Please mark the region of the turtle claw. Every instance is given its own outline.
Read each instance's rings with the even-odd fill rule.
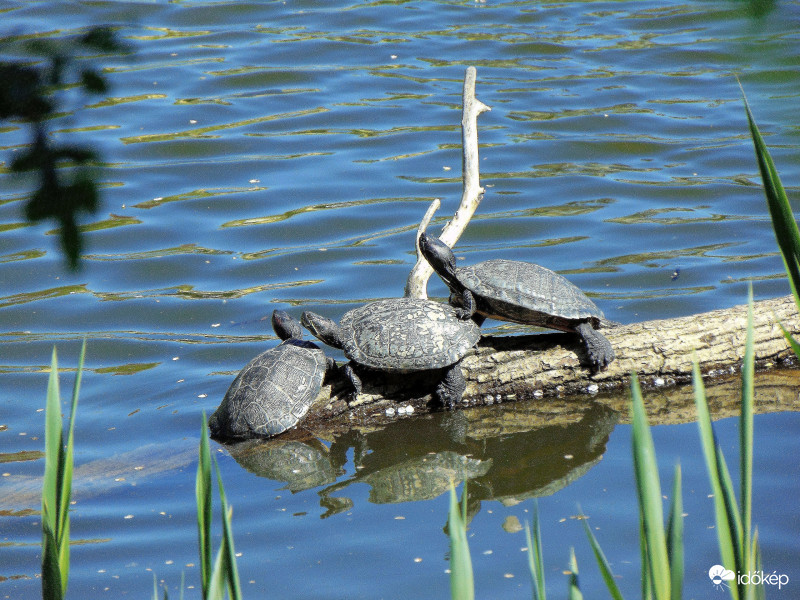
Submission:
[[[476,314],[477,306],[473,294],[468,290],[465,289],[462,293],[453,293],[450,295],[449,302],[455,309],[455,314],[458,319],[465,320],[472,318]]]
[[[466,388],[466,381],[460,368],[457,363],[448,369],[444,376],[437,386],[436,391],[436,396],[443,406],[451,410],[455,409],[457,404],[461,399]]]
[[[470,319],[472,315],[471,314],[467,309],[461,308],[456,308],[455,311],[455,317],[461,320],[466,320]]]
[[[612,346],[606,337],[594,329],[589,322],[582,322],[576,328],[576,332],[580,335],[585,346],[593,373],[596,373],[606,368],[615,358],[615,354]]]

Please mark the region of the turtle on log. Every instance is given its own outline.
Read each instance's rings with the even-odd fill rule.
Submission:
[[[208,424],[213,438],[223,438],[272,437],[295,426],[303,419],[319,392],[326,374],[336,366],[334,359],[326,357],[322,349],[314,343],[302,340],[302,330],[299,323],[284,311],[275,310],[272,315],[272,323],[275,333],[283,340],[281,344],[262,353],[249,362],[235,378],[218,408],[210,418]]]
[[[610,325],[599,308],[577,287],[559,274],[533,263],[500,259],[490,260],[466,267],[456,267],[456,259],[451,249],[438,238],[422,233],[419,239],[419,248],[422,254],[451,291],[450,303],[458,309],[458,317],[465,319],[473,318],[480,325],[486,317],[577,333],[585,346],[592,370],[597,371],[607,366],[616,357],[609,341],[595,329]]]
[[[342,350],[353,363],[379,371],[402,373],[440,369],[444,373],[436,389],[436,396],[443,405],[453,407],[462,397],[466,384],[458,363],[477,342],[481,332],[474,322],[456,317],[456,309],[449,305],[433,301],[408,298],[396,298],[372,302],[346,313],[338,325],[331,320],[309,311],[303,312],[301,322],[313,335],[326,344]],[[361,391],[361,380],[349,364],[343,370],[351,382],[356,395]]]

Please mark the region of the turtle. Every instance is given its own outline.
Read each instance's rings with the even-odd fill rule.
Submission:
[[[480,338],[480,329],[473,321],[458,319],[455,307],[440,302],[410,298],[393,298],[372,302],[345,313],[338,324],[327,318],[309,311],[302,312],[301,323],[319,340],[335,348],[341,349],[352,363],[380,371],[399,373],[442,369],[444,373],[436,389],[436,396],[442,404],[451,408],[461,399],[467,385],[458,363]],[[361,391],[361,380],[349,364],[343,370],[352,384],[355,396]]]
[[[234,380],[208,424],[214,438],[236,438],[260,436],[272,437],[295,426],[305,416],[320,390],[326,374],[336,367],[334,359],[327,357],[318,345],[302,339],[303,332],[298,321],[282,310],[275,310],[272,315],[272,323],[275,333],[283,340],[281,344],[258,355],[243,368]]]
[[[419,239],[419,250],[450,290],[450,303],[458,309],[458,317],[464,319],[473,318],[480,326],[486,317],[549,328],[578,334],[585,346],[592,370],[596,372],[606,367],[616,356],[608,339],[595,329],[612,326],[595,303],[578,288],[561,275],[533,263],[500,259],[490,260],[466,267],[456,267],[456,259],[451,249],[438,238],[422,233]]]

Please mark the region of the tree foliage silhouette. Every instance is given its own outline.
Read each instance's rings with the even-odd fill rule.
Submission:
[[[95,27],[76,37],[55,40],[16,35],[0,39],[0,49],[4,54],[19,56],[16,60],[0,61],[0,119],[21,121],[30,125],[31,143],[10,162],[10,170],[16,173],[33,172],[38,183],[25,204],[25,217],[31,221],[54,219],[59,223],[61,245],[69,266],[73,270],[78,268],[82,245],[76,216],[82,211],[94,213],[98,207],[99,192],[93,171],[99,161],[96,152],[87,146],[55,143],[48,134],[47,122],[58,113],[60,91],[77,88],[87,94],[102,94],[108,92],[108,84],[104,76],[90,64],[98,58],[79,60],[75,58],[86,52],[104,55],[126,51],[111,27]]]

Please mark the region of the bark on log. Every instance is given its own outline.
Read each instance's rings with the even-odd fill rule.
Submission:
[[[631,372],[637,373],[643,388],[664,389],[690,381],[693,362],[696,358],[705,378],[719,378],[739,372],[744,350],[748,306],[742,305],[681,318],[640,322],[603,330],[618,356],[606,370],[593,374],[586,368],[583,348],[575,335],[562,333],[483,337],[475,349],[460,363],[468,383],[462,406],[479,405],[511,400],[547,403],[555,397],[581,395],[588,398],[605,391],[620,392],[629,387]],[[415,413],[439,409],[431,395],[436,377],[429,374],[394,376],[372,371],[362,371],[363,393],[353,400],[349,397],[343,378],[337,376],[323,388],[303,426],[307,429],[328,428],[332,422],[354,420],[363,425],[385,421],[387,408],[412,407]],[[800,318],[792,296],[754,302],[755,350],[758,369],[795,363],[790,348],[782,333],[779,323],[795,336],[800,335]]]

